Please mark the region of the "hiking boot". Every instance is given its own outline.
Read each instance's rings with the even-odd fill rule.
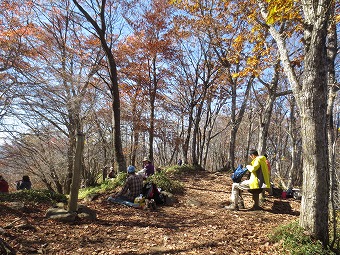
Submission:
[[[228,206],[224,206],[224,209],[236,211],[240,210],[239,209],[238,205],[236,205],[233,203]]]
[[[152,210],[156,210],[157,208],[156,203],[154,199],[150,199],[152,200],[149,202],[151,202],[151,206]]]
[[[154,200],[155,199],[149,199],[151,200],[147,199],[146,200],[146,208],[150,210],[156,210],[157,206],[156,208],[156,204]]]
[[[243,200],[238,203],[238,208],[241,209],[245,209],[244,202]]]

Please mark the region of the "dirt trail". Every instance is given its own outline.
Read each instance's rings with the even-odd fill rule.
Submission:
[[[44,218],[45,208],[36,209],[22,215],[0,211],[0,228],[18,217],[26,217],[31,224],[36,227],[36,231],[28,230],[5,230],[1,237],[21,254],[110,254],[122,254],[126,255],[139,254],[143,255],[170,254],[262,254],[280,254],[277,245],[269,242],[267,235],[278,225],[287,223],[297,218],[299,213],[299,202],[292,200],[283,200],[270,197],[264,202],[264,211],[251,211],[247,210],[235,211],[229,211],[222,208],[230,196],[231,184],[230,176],[226,174],[206,172],[183,177],[185,188],[185,194],[177,197],[179,202],[172,206],[159,206],[156,211],[141,210],[114,204],[107,204],[105,195],[87,205],[97,211],[97,221],[92,223],[83,221],[72,224],[58,223]],[[244,199],[246,208],[251,208],[251,193],[245,193]]]

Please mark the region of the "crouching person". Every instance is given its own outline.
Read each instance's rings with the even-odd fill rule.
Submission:
[[[242,195],[242,191],[247,190],[251,193],[254,203],[252,210],[260,210],[262,209],[259,204],[259,194],[265,189],[270,188],[270,184],[268,167],[266,163],[266,158],[263,156],[259,156],[257,150],[250,150],[249,155],[252,161],[249,166],[248,164],[246,167],[250,173],[250,178],[239,183],[233,183],[232,187],[231,200],[231,204],[225,208],[229,210],[238,210],[243,203]]]
[[[109,197],[108,200],[109,202],[118,203],[127,202],[131,202],[133,203],[135,198],[141,194],[143,186],[143,178],[141,175],[137,175],[135,172],[135,167],[130,165],[127,169],[128,177],[125,184],[121,190],[121,191],[114,195]]]

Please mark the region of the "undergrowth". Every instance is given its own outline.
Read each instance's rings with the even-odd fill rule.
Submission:
[[[180,165],[175,165],[167,167],[163,170],[164,173],[169,176],[172,177],[178,176],[185,175],[189,173],[196,173],[203,170],[204,169],[199,166],[197,166],[187,165],[186,164],[179,166]]]
[[[0,202],[8,201],[9,202],[26,202],[49,203],[53,204],[61,202],[63,203],[67,203],[67,196],[46,190],[37,190],[31,189],[8,193],[0,193]],[[180,181],[174,180],[173,176],[186,172],[190,171],[194,171],[194,169],[188,166],[176,166],[165,170],[160,172],[156,172],[153,176],[149,177],[145,182],[152,182],[156,184],[161,189],[175,194],[178,193],[183,193],[184,189],[182,184]],[[82,199],[92,194],[99,193],[106,193],[115,191],[119,187],[123,186],[127,177],[127,173],[120,172],[115,178],[107,180],[95,186],[79,189],[78,199]]]
[[[153,175],[147,178],[146,182],[152,182],[157,185],[157,187],[162,189],[162,190],[170,192],[175,194],[179,194],[184,192],[184,188],[181,182],[176,180],[171,179],[166,173],[167,172],[158,172]]]
[[[328,248],[324,248],[321,242],[317,240],[315,240],[309,236],[304,234],[303,228],[299,226],[298,221],[294,221],[287,225],[281,226],[276,229],[270,236],[270,240],[273,242],[281,242],[284,250],[285,254],[294,255],[333,255],[337,254]]]
[[[32,190],[23,190],[15,192],[7,193],[0,193],[0,201],[3,202],[5,201],[10,202],[29,202],[42,203],[46,203],[53,204],[61,202],[65,203],[67,202],[67,198],[65,195],[49,191],[50,190],[36,190],[30,189]]]
[[[118,174],[117,175],[116,177],[112,179],[108,179],[101,183],[96,186],[89,187],[80,189],[79,192],[79,196],[78,194],[79,199],[82,199],[89,195],[96,193],[104,193],[113,191],[118,187],[124,185],[125,181],[127,177],[127,173],[124,173],[122,172]]]
[[[162,190],[170,192],[174,194],[179,193],[183,193],[184,189],[180,181],[174,180],[173,176],[181,174],[184,171],[192,171],[193,169],[189,167],[172,167],[161,171],[157,172],[153,175],[147,178],[144,182],[152,182],[156,184],[158,188],[161,188]],[[97,193],[104,193],[111,192],[115,191],[118,187],[123,186],[127,177],[127,173],[120,172],[115,178],[106,180],[97,186],[85,188],[79,190],[79,199],[82,199],[92,194]]]

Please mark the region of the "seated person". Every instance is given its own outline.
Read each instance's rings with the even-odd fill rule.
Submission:
[[[137,175],[135,172],[135,167],[130,165],[127,169],[128,177],[124,186],[121,190],[121,191],[114,195],[109,197],[108,200],[110,202],[116,202],[118,203],[124,201],[134,202],[134,199],[140,195],[142,191],[143,185],[143,178],[141,175]]]
[[[110,173],[108,174],[108,178],[112,178],[110,179],[115,178],[116,175],[115,174],[114,167],[110,167]]]
[[[30,180],[29,176],[25,175],[26,176],[23,176],[22,180],[18,181],[17,182],[17,190],[23,190],[25,189],[30,190],[32,185]]]
[[[9,191],[9,187],[8,182],[4,179],[2,175],[0,175],[0,192],[8,193]]]
[[[148,177],[154,174],[155,170],[154,171],[154,167],[150,160],[146,157],[143,160],[143,170],[145,171],[146,177]]]
[[[259,205],[259,195],[262,191],[264,189],[270,188],[270,184],[269,177],[268,167],[266,163],[266,158],[263,156],[259,156],[257,150],[251,150],[249,153],[252,160],[250,165],[247,165],[246,167],[250,173],[250,178],[239,183],[232,183],[231,205],[224,208],[231,210],[238,210],[240,201],[242,205],[242,194],[241,194],[243,190],[247,190],[252,193],[254,204],[252,208],[254,210],[258,210],[263,209]]]

